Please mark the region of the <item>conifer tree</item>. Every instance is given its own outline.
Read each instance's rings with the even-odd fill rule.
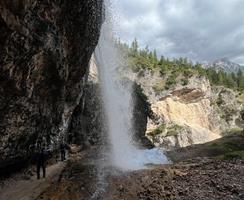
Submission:
[[[138,43],[136,38],[135,38],[131,45],[131,50],[134,56],[135,55],[139,52],[138,51],[139,46]]]
[[[238,87],[241,87],[243,76],[241,69],[239,69],[237,73],[237,83]]]
[[[154,49],[153,53],[153,57],[154,63],[157,63],[158,62],[157,53],[156,49]]]

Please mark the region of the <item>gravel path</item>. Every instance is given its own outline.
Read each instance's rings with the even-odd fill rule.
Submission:
[[[16,180],[12,179],[7,183],[0,190],[0,200],[35,200],[42,193],[53,184],[58,181],[60,175],[63,169],[65,168],[66,164],[65,162],[58,162],[58,163],[51,166],[47,168],[47,176],[45,179],[41,178],[40,180],[37,180],[36,176],[31,176],[30,179],[26,180],[22,179],[23,180],[19,179]]]

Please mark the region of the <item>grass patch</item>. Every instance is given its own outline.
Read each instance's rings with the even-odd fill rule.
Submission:
[[[162,124],[154,130],[152,132],[148,133],[148,135],[153,136],[159,135],[160,134],[164,132],[166,128],[166,125],[164,124]]]
[[[216,159],[221,160],[227,160],[240,159],[244,159],[244,151],[235,151],[233,152],[227,153],[223,155],[217,156]]]
[[[169,127],[168,127],[164,124],[162,124],[154,130],[152,132],[148,133],[148,135],[153,137],[161,134],[165,132],[166,132],[165,136],[163,134],[163,138],[164,137],[176,136],[180,133],[179,132],[184,128],[180,126],[175,124]]]
[[[242,135],[238,135],[238,133],[237,133],[230,136],[226,136],[217,140],[203,144],[199,144],[183,148],[181,148],[171,151],[167,152],[172,161],[176,162],[194,158],[199,157],[210,157],[216,159],[220,159],[225,160],[237,158],[242,159],[244,159],[243,155],[244,153],[244,136]]]
[[[172,126],[168,128],[168,129],[167,133],[165,137],[176,136],[180,133],[179,132],[184,128],[180,126],[175,124],[175,125]]]
[[[235,139],[232,140],[233,137],[234,139],[234,136],[226,136],[228,137],[223,137],[223,138],[216,141],[211,142],[209,143],[203,144],[202,149],[207,151],[211,154],[209,155],[217,156],[224,155],[235,151],[244,150],[244,145],[243,147],[244,141],[242,141],[240,142]]]
[[[241,128],[235,128],[231,129],[221,133],[223,136],[239,135],[243,132],[243,129]]]
[[[163,81],[161,81],[157,83],[153,86],[153,90],[157,93],[162,92],[164,89],[165,85]]]

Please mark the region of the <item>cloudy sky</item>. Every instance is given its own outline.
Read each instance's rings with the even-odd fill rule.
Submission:
[[[114,6],[118,20],[118,33],[123,41],[130,42],[135,38],[137,38],[141,46],[147,45],[152,49],[156,49],[158,53],[168,57],[187,57],[197,61],[212,61],[221,58],[226,57],[233,61],[244,65],[244,0],[115,0]]]

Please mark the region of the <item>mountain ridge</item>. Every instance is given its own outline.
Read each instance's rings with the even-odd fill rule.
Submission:
[[[228,58],[224,57],[226,58],[221,58],[217,59],[214,61],[210,63],[204,64],[203,63],[203,67],[207,69],[209,68],[213,68],[217,71],[221,71],[221,70],[227,73],[235,73],[237,74],[239,70],[240,69],[243,73],[244,71],[244,66],[241,65],[237,63],[230,61]]]

